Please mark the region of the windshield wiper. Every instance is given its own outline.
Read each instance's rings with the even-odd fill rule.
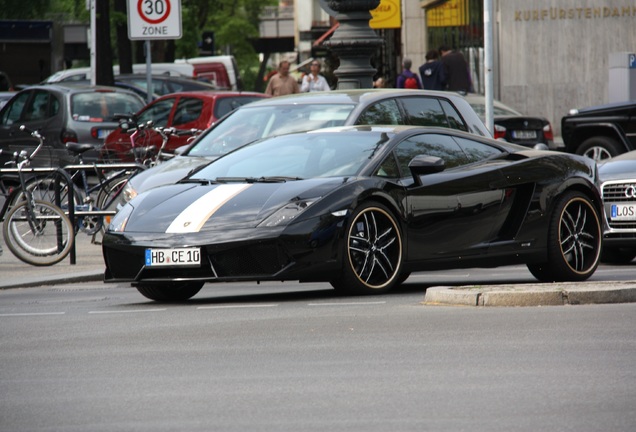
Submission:
[[[266,177],[261,177],[256,180],[256,181],[266,183],[274,183],[278,182],[295,181],[302,180],[304,179],[299,177],[283,176],[270,176]]]
[[[211,180],[199,178],[186,178],[179,180],[178,183],[191,183],[195,184],[208,185],[216,182]]]

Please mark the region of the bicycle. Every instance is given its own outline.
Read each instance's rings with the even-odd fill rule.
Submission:
[[[64,259],[70,252],[74,244],[75,234],[73,226],[70,219],[60,207],[50,202],[35,199],[34,195],[26,187],[27,182],[24,170],[43,146],[44,138],[36,131],[30,131],[31,135],[39,139],[39,144],[30,155],[25,151],[15,155],[12,163],[16,165],[20,188],[11,192],[4,205],[3,212],[4,218],[2,230],[4,239],[7,246],[16,257],[22,261],[35,266],[47,266],[55,264]],[[19,200],[14,199],[18,192],[22,195]],[[56,195],[56,200],[60,203],[60,196]],[[19,130],[27,130],[22,125]]]
[[[39,200],[53,202],[55,197],[59,196],[60,207],[68,214],[71,206],[69,202],[69,190],[73,195],[73,214],[71,218],[74,223],[75,233],[82,232],[92,236],[92,243],[98,243],[97,234],[104,231],[104,225],[108,223],[110,218],[116,211],[113,207],[128,181],[131,177],[146,167],[139,164],[85,164],[83,157],[84,152],[95,148],[90,144],[67,143],[66,148],[79,160],[77,165],[68,165],[62,168],[68,175],[71,181],[67,182],[54,173],[36,175],[27,182],[24,189],[29,191]],[[93,173],[97,181],[94,185],[89,182],[88,172]]]
[[[166,146],[171,136],[183,136],[190,135],[189,141],[195,138],[204,131],[195,128],[187,129],[179,129],[172,127],[154,126],[152,119],[144,123],[140,123],[135,114],[130,115],[115,115],[115,118],[119,116],[121,129],[130,132],[131,153],[136,163],[143,164],[149,168],[174,157],[174,154],[165,152]],[[162,140],[161,144],[157,150],[157,145],[146,145],[140,141],[150,138],[150,132],[154,132],[161,136]]]

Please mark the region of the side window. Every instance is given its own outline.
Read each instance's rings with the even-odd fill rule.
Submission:
[[[405,124],[400,113],[397,103],[394,99],[390,99],[375,104],[366,109],[360,116],[356,122],[357,125],[365,125],[388,124],[394,125],[401,124]]]
[[[445,135],[431,134],[423,134],[408,138],[402,142],[396,147],[395,151],[401,170],[403,174],[410,173],[408,166],[409,162],[417,155],[425,155],[438,157],[444,160],[447,169],[452,168],[469,163],[469,161],[458,144],[450,137]]]
[[[407,123],[411,125],[424,126],[432,126],[449,128],[449,125],[446,116],[438,99],[429,97],[406,97],[401,100],[407,115]]]
[[[50,93],[43,91],[36,91],[31,99],[28,103],[25,109],[23,117],[24,121],[35,121],[44,120],[49,117],[49,105]]]
[[[0,120],[1,124],[6,126],[14,124],[19,122],[21,117],[22,112],[29,97],[31,93],[27,91],[20,94],[15,97],[6,105]]]
[[[191,98],[181,98],[178,103],[174,117],[173,121],[173,125],[176,126],[185,124],[193,122],[197,120],[201,114],[203,106],[203,100],[199,99]]]
[[[150,121],[154,122],[154,126],[164,127],[167,126],[170,113],[176,101],[175,97],[168,99],[162,100],[154,104],[144,111],[139,117],[139,121],[143,123]]]
[[[495,147],[485,144],[467,139],[458,137],[454,137],[455,140],[459,145],[470,163],[474,162],[498,155],[502,153],[502,151]]]
[[[387,178],[400,178],[401,176],[399,168],[393,152],[381,163],[379,168],[376,172],[376,176]],[[407,173],[402,175],[408,175],[408,171]]]
[[[468,128],[459,113],[448,101],[444,100],[440,100],[440,102],[447,118],[450,128],[468,132]]]

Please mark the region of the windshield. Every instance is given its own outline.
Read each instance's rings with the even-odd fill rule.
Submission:
[[[216,156],[221,155],[258,139],[270,136],[317,129],[327,127],[343,125],[354,108],[354,104],[309,104],[306,105],[242,107],[229,116],[223,121],[214,127],[193,146],[188,153],[189,156]]]
[[[389,139],[389,134],[382,132],[373,133],[349,132],[322,132],[287,135],[269,138],[244,147],[213,162],[190,178],[196,180],[209,180],[222,182],[231,181],[258,181],[298,179],[337,176],[354,176],[358,174]]]

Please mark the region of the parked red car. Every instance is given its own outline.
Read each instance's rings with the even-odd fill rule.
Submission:
[[[237,108],[248,103],[268,96],[262,93],[252,92],[222,91],[196,91],[172,93],[158,98],[146,106],[136,114],[140,125],[152,121],[153,126],[168,127],[185,130],[195,129],[204,130],[211,126],[215,121]],[[124,131],[120,126],[106,137],[102,151],[102,159],[111,162],[134,162],[131,140],[131,130]],[[147,129],[136,139],[135,146],[154,146],[158,149],[162,143],[162,137],[152,129]],[[171,135],[163,151],[172,152],[178,147],[188,144],[191,137],[187,135]]]

